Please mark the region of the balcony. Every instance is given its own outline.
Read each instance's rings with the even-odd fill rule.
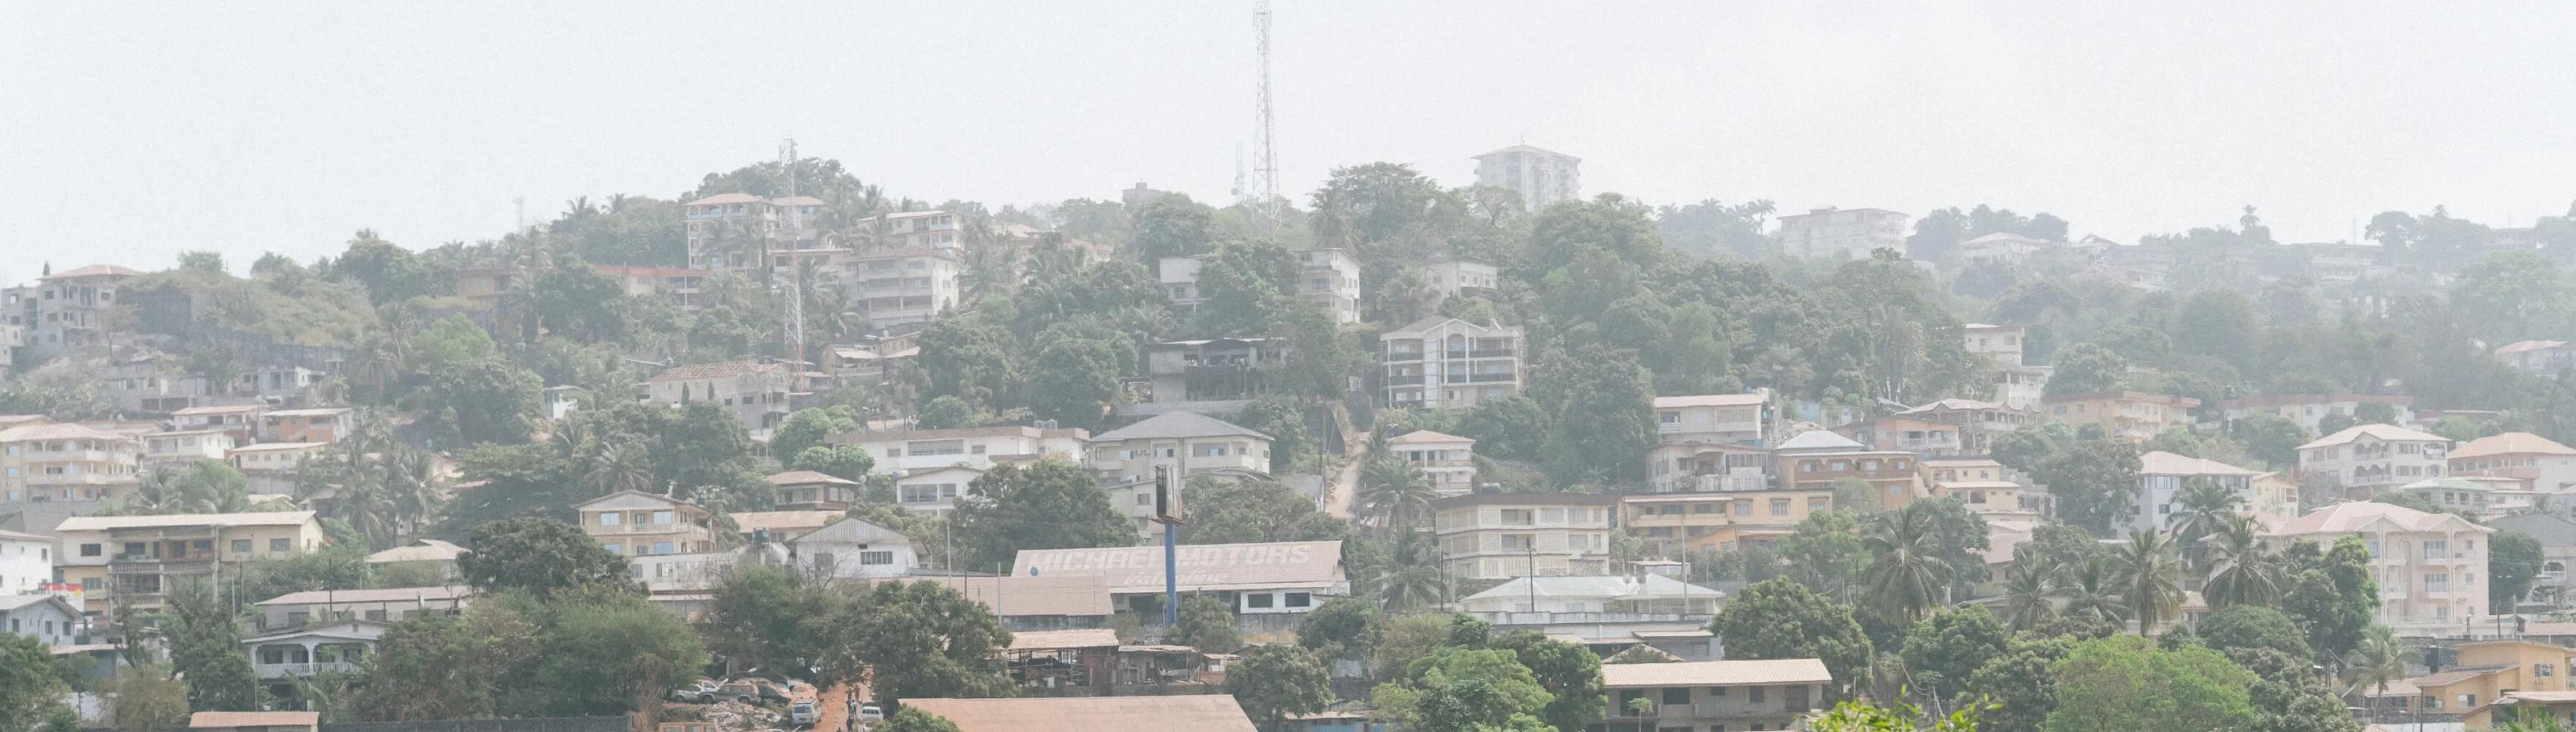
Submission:
[[[1513,373],[1477,373],[1469,375],[1466,381],[1476,383],[1508,382],[1517,380],[1517,375]]]
[[[1412,375],[1391,375],[1386,377],[1385,384],[1392,386],[1401,386],[1420,385],[1424,383],[1424,376],[1419,374]]]
[[[255,673],[262,680],[311,677],[323,673],[356,674],[362,669],[358,663],[346,661],[264,664],[254,664]]]
[[[1389,363],[1402,362],[1417,362],[1423,359],[1424,354],[1420,352],[1390,352],[1383,355],[1382,360]]]
[[[1473,358],[1492,358],[1515,357],[1518,353],[1513,349],[1486,349],[1484,350],[1473,350],[1466,352],[1466,357]]]

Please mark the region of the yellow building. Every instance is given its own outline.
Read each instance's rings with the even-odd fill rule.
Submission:
[[[2149,439],[2171,427],[2189,427],[2193,422],[2189,411],[2200,403],[2196,398],[2128,391],[2108,391],[2045,397],[2044,408],[2047,416],[2080,428],[2085,425],[2100,425],[2111,437],[2133,440]]]
[[[55,529],[61,542],[57,561],[65,582],[82,586],[86,613],[98,617],[114,609],[151,609],[161,607],[172,583],[188,579],[212,579],[219,569],[229,578],[242,565],[255,560],[281,558],[318,549],[328,541],[313,511],[135,516],[89,516],[68,518]]]
[[[1609,573],[1609,533],[1615,530],[1613,516],[1620,498],[1601,494],[1473,493],[1434,500],[1434,537],[1442,551],[1445,569],[1455,578],[1472,580],[1503,579],[1525,576],[1577,576]]]
[[[716,545],[712,514],[704,507],[663,496],[625,489],[576,505],[581,529],[612,553],[627,557],[714,551]]]
[[[101,430],[78,424],[36,424],[0,430],[0,500],[0,504],[28,502],[96,502],[123,499],[140,485],[141,441],[131,435]]]
[[[2576,725],[2576,691],[2508,691],[2495,701],[2471,710],[2460,718],[2465,730],[2492,730],[2497,723],[2527,720],[2536,717],[2549,717]]]
[[[1801,489],[1628,495],[1621,498],[1622,526],[1654,550],[1668,550],[1678,544],[1694,551],[1733,551],[1746,544],[1766,544],[1793,533],[1797,524],[1811,514],[1833,509],[1833,491],[1830,487],[1810,487]]]
[[[2466,714],[2492,704],[2511,692],[2564,692],[2576,690],[2576,674],[2570,674],[2570,664],[2576,664],[2576,649],[2528,640],[2499,640],[2458,645],[2457,665],[2408,681],[2420,690],[2420,711],[2438,714]]]

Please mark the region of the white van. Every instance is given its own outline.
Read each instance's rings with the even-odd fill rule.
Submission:
[[[815,702],[806,701],[793,703],[790,708],[790,722],[801,725],[811,725],[819,721],[819,713]]]

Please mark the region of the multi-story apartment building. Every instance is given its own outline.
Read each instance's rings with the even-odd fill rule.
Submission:
[[[1194,410],[1227,414],[1240,409],[1244,404],[1266,393],[1265,371],[1283,362],[1286,342],[1263,338],[1172,341],[1149,344],[1143,349],[1148,392],[1139,401],[1145,404],[1187,404]]]
[[[1522,382],[1523,330],[1517,326],[1477,324],[1455,318],[1430,317],[1380,335],[1385,405],[1400,408],[1445,409],[1472,407],[1480,401],[1517,395]]]
[[[2041,414],[2030,409],[2013,407],[2003,402],[1962,399],[1943,399],[1899,412],[1896,416],[1952,425],[1959,428],[1960,455],[1980,455],[1991,454],[1994,439],[2000,435],[2041,422]]]
[[[2524,695],[2560,704],[2576,697],[2576,675],[2566,672],[2576,661],[2576,649],[2533,640],[2511,639],[2468,642],[2455,645],[2458,662],[2404,682],[2415,689],[2419,704],[2413,712],[2447,717],[2468,714],[2512,695]],[[2486,729],[2490,726],[2472,726],[2468,729]]]
[[[1619,496],[1595,494],[1531,494],[1477,493],[1437,499],[1433,504],[1435,539],[1443,555],[1443,566],[1452,578],[1474,580],[1506,579],[1524,576],[1604,575],[1609,569],[1609,540]]]
[[[1950,255],[1953,260],[1960,263],[1989,262],[2008,264],[2017,264],[2049,246],[2049,242],[2006,232],[1996,232],[1958,242]]]
[[[2112,437],[2129,440],[2147,440],[2169,428],[2192,426],[2190,410],[2201,403],[2196,398],[2128,391],[2108,391],[2050,396],[2043,399],[2049,417],[2066,422],[2073,426],[2099,425]]]
[[[254,602],[253,628],[262,631],[303,628],[315,623],[357,620],[386,623],[406,621],[422,616],[461,614],[473,601],[471,589],[462,585],[443,586],[299,591]]]
[[[1152,524],[1154,466],[1170,467],[1176,481],[1199,475],[1267,476],[1271,468],[1271,438],[1259,432],[1192,412],[1173,410],[1090,438],[1085,465],[1100,476],[1113,504],[1136,520],[1141,532],[1158,536],[1159,524]]]
[[[1445,296],[1488,293],[1498,289],[1500,278],[1499,269],[1490,263],[1452,258],[1434,261],[1425,266],[1422,275],[1426,282]]]
[[[2242,499],[2240,510],[2250,511],[2259,501],[2252,481],[2261,472],[2214,461],[2162,451],[2148,451],[2140,455],[2140,485],[2129,528],[2142,531],[2163,531],[2176,528],[2172,517],[2177,507],[2175,500],[2187,485],[2195,481],[2210,481],[2228,489]]]
[[[24,346],[37,359],[48,359],[82,346],[101,342],[107,323],[102,319],[117,303],[117,289],[125,282],[143,273],[116,265],[92,265],[41,277],[37,286],[10,288],[0,299],[9,300],[5,317],[8,324],[22,326]]]
[[[1977,323],[1971,323],[1963,325],[1963,339],[1966,350],[1972,355],[1985,357],[1988,361],[1998,366],[2015,367],[2023,365],[2023,345],[2025,330],[2024,326],[2008,326]]]
[[[1733,551],[1748,545],[1769,544],[1794,532],[1796,525],[1809,515],[1834,509],[1834,491],[1828,486],[1787,489],[1764,488],[1710,492],[1632,494],[1621,498],[1621,526],[1653,551],[1667,556],[1678,555],[1677,547],[1696,552]]]
[[[772,474],[765,477],[765,481],[776,488],[775,508],[780,511],[842,511],[860,500],[865,484],[810,470],[796,470]]]
[[[1953,457],[1974,453],[1966,449],[1965,429],[1946,422],[1901,415],[1893,415],[1834,428],[1833,432],[1846,436],[1875,450],[1917,453],[1926,457]]]
[[[130,435],[105,431],[78,424],[37,424],[0,430],[0,498],[10,503],[27,502],[115,501],[128,497],[140,483],[142,443]]]
[[[1923,463],[1930,476],[1931,492],[1935,497],[1958,498],[1969,511],[1997,519],[2014,518],[2036,522],[2053,514],[2052,496],[2027,485],[2019,474],[1994,459],[1982,457],[1926,458]]]
[[[1445,496],[1462,494],[1474,491],[1476,473],[1473,453],[1474,439],[1424,430],[1419,430],[1387,439],[1386,443],[1390,452],[1422,473],[1438,493]]]
[[[0,529],[0,596],[40,592],[45,584],[54,582],[54,539],[47,537]]]
[[[2507,365],[2534,375],[2553,378],[2566,369],[2576,366],[2576,348],[2562,340],[2525,340],[2503,346],[2494,350],[2495,357]]]
[[[783,421],[791,411],[789,400],[790,376],[786,365],[755,363],[748,360],[678,366],[658,373],[645,381],[645,401],[676,406],[692,401],[707,401],[725,405],[754,435],[764,435]]]
[[[740,273],[766,270],[779,264],[779,252],[821,248],[820,218],[823,201],[809,197],[769,199],[742,193],[712,195],[683,204],[689,268]]]
[[[1997,367],[1992,382],[1992,400],[2009,408],[2019,410],[2042,410],[2046,384],[2053,371],[2051,366],[2025,366],[2014,367]]]
[[[1344,250],[1327,248],[1306,250],[1300,253],[1303,269],[1297,290],[1302,300],[1323,305],[1334,314],[1337,322],[1346,324],[1360,322],[1360,267],[1358,262]]]
[[[1657,415],[1659,441],[1669,443],[1721,443],[1752,446],[1762,446],[1768,434],[1769,393],[1766,389],[1750,393],[1654,397],[1652,405]]]
[[[141,465],[142,472],[148,473],[173,468],[182,468],[199,461],[228,461],[232,450],[238,446],[231,434],[220,430],[186,430],[146,434],[143,439],[144,448]]]
[[[2300,476],[2330,475],[2349,497],[2368,498],[2375,490],[2445,475],[2451,440],[2441,436],[2385,424],[2358,425],[2298,446]]]
[[[282,442],[335,443],[347,435],[354,426],[353,421],[354,409],[346,407],[272,410],[261,413],[258,418],[260,440],[264,442]]]
[[[960,306],[962,265],[950,251],[918,247],[904,247],[872,251],[855,259],[853,302],[874,328],[883,331],[913,331]]]
[[[1803,257],[1866,259],[1877,249],[1888,249],[1901,253],[1905,252],[1908,216],[1899,212],[1876,209],[1841,209],[1828,207],[1815,209],[1806,214],[1783,215],[1778,217],[1781,226],[1779,237],[1786,255]]]
[[[18,311],[16,307],[0,306],[0,359],[5,359],[6,363],[17,363],[18,350],[26,346],[26,329],[24,325],[5,320]]]
[[[1835,483],[1847,478],[1869,483],[1881,509],[1899,508],[1928,495],[1922,461],[1916,453],[1875,450],[1840,435],[1824,431],[1811,431],[1784,442],[1774,449],[1773,463],[1780,477],[1778,486],[1785,489],[1831,489]]]
[[[627,557],[710,552],[716,548],[716,533],[711,512],[704,507],[664,496],[626,489],[575,505],[581,529],[612,553]]]
[[[827,436],[830,444],[858,446],[875,458],[875,470],[903,475],[956,466],[988,469],[999,461],[1022,462],[1051,457],[1081,459],[1091,438],[1087,431],[1079,429],[1048,429],[1021,425],[933,430],[899,430]]]
[[[2322,434],[2320,424],[2327,415],[2351,416],[2364,403],[2386,404],[2393,409],[2398,424],[2414,424],[2411,397],[2399,395],[2300,394],[2296,395],[2275,395],[2224,400],[2218,403],[2222,418],[2230,423],[2263,415],[2279,416],[2298,423],[2307,434]]]
[[[2275,542],[2312,541],[2324,547],[2345,536],[2359,537],[2370,551],[2380,593],[2377,622],[2405,629],[2457,628],[2462,619],[2487,615],[2488,588],[2478,581],[2488,566],[2481,540],[2492,531],[2453,514],[2424,512],[2391,504],[2372,502],[2345,502],[2321,508],[2281,524],[2267,535]]]
[[[708,270],[679,268],[639,267],[612,265],[592,265],[592,269],[617,281],[623,294],[630,297],[649,298],[655,297],[664,298],[686,310],[695,310],[701,303],[700,293],[704,280],[716,273]]]
[[[1804,729],[1805,720],[1824,709],[1828,691],[1841,688],[1818,658],[1768,660],[1730,660],[1602,665],[1602,681],[1608,700],[1605,720],[1592,726],[1602,732],[1654,732]]]
[[[182,373],[164,366],[159,358],[147,357],[125,359],[109,364],[99,380],[109,398],[122,413],[170,413],[193,406],[219,393],[204,377]]]
[[[1164,292],[1168,305],[1177,317],[1187,318],[1195,316],[1199,305],[1205,300],[1198,287],[1198,281],[1203,258],[1199,256],[1183,257],[1164,257],[1157,261],[1156,268],[1159,288]]]
[[[1527,211],[1536,212],[1558,202],[1580,199],[1579,158],[1525,145],[1515,145],[1474,157],[1478,185],[1507,189],[1519,194]]]
[[[2446,458],[2449,475],[2457,477],[2506,478],[2517,482],[2520,489],[2548,493],[2563,493],[2576,484],[2576,449],[2527,432],[2510,432],[2479,438],[2449,450]]]
[[[281,558],[318,549],[328,541],[313,511],[127,516],[85,516],[69,518],[55,528],[61,550],[56,559],[65,583],[81,585],[85,613],[96,619],[113,610],[160,608],[175,583],[188,580],[211,581],[221,565],[227,577],[251,561]]]
[[[237,447],[230,451],[228,461],[248,478],[251,493],[273,493],[294,494],[298,470],[305,461],[319,455],[330,446],[326,443],[314,442],[271,442]]]
[[[219,430],[229,434],[237,444],[248,444],[259,440],[260,415],[269,408],[263,404],[234,404],[190,407],[173,412],[170,422],[172,429],[178,431]]]
[[[952,212],[932,210],[892,213],[881,216],[884,228],[881,246],[926,248],[953,252],[963,247],[959,217]]]

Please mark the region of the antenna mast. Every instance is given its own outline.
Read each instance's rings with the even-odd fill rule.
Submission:
[[[1278,205],[1277,167],[1273,133],[1273,108],[1270,77],[1270,44],[1271,12],[1269,0],[1256,0],[1254,6],[1255,23],[1257,35],[1258,84],[1257,91],[1258,138],[1257,165],[1254,192],[1258,197],[1257,210],[1265,212],[1273,229],[1280,225],[1281,211]]]
[[[791,268],[781,292],[785,300],[783,311],[783,342],[791,371],[789,381],[792,390],[804,389],[804,343],[803,268],[798,258],[790,257],[788,261]],[[780,145],[780,169],[784,182],[784,197],[792,198],[799,195],[795,141],[787,137]],[[808,225],[795,205],[778,206],[778,215],[785,218],[779,230],[785,236],[795,237]]]

